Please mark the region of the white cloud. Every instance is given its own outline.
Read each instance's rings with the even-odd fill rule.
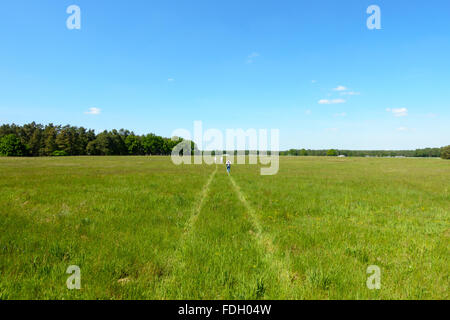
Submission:
[[[320,104],[339,104],[346,103],[346,100],[342,99],[334,99],[330,100],[326,99],[322,99],[317,102]]]
[[[342,92],[339,94],[344,95],[348,95],[352,96],[359,95],[361,94],[358,92],[350,91],[348,92]]]
[[[397,131],[408,131],[408,128],[404,127],[401,127],[397,128]]]
[[[311,80],[311,84],[312,82],[313,84],[318,82],[316,81],[318,80]]]
[[[334,114],[334,117],[345,117],[347,114],[344,112],[340,113],[338,113]]]
[[[99,115],[101,113],[101,109],[93,107],[94,108],[90,108],[89,111],[86,111],[85,114],[95,115]]]
[[[307,115],[309,115],[313,112],[312,111],[308,109],[308,110],[305,111],[306,116]]]
[[[348,90],[345,86],[341,86],[341,85],[333,89],[335,91],[344,91]]]
[[[256,52],[254,52],[252,53],[247,56],[247,61],[245,62],[249,64],[253,63],[254,59],[260,56],[260,54]]]
[[[168,78],[168,82],[172,82],[176,80],[173,78]]]
[[[406,108],[396,108],[390,109],[392,108],[387,108],[386,111],[392,113],[394,116],[399,117],[407,116],[408,114],[408,109]]]

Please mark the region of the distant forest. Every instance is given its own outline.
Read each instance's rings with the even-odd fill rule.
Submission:
[[[0,156],[29,156],[33,157],[44,156],[67,156],[90,155],[170,155],[173,148],[184,140],[180,138],[173,139],[159,136],[152,133],[144,135],[137,135],[133,132],[125,129],[106,131],[96,134],[94,130],[68,125],[64,126],[51,124],[43,125],[34,122],[21,126],[13,124],[5,124],[0,126]],[[450,158],[450,146],[443,148],[431,148],[412,150],[370,150],[366,151],[356,150],[338,150],[334,149],[326,150],[293,149],[279,152],[283,156],[335,156],[342,155],[352,157],[362,157],[366,156],[381,157],[437,157]],[[194,143],[186,141],[191,144],[192,153],[196,148]]]
[[[280,152],[280,155],[299,156],[335,156],[342,155],[350,157],[363,157],[367,156],[372,157],[441,157],[441,155],[443,148],[424,148],[426,149],[406,150],[340,150],[334,149],[328,150],[316,150],[294,149],[287,151]]]

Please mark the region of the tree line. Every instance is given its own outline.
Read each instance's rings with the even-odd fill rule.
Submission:
[[[374,157],[441,157],[445,149],[450,147],[444,147],[442,148],[430,148],[411,150],[347,150],[327,149],[323,150],[297,149],[291,149],[287,151],[280,152],[280,155],[297,156],[334,156],[343,155],[349,157],[367,157],[365,156]]]
[[[67,156],[90,155],[169,155],[174,147],[183,140],[179,138],[174,139],[166,138],[151,133],[144,135],[137,135],[133,132],[125,129],[105,131],[96,134],[94,130],[68,125],[64,126],[51,124],[43,125],[34,122],[21,126],[13,124],[5,124],[0,127],[0,155],[7,156],[30,156],[34,157],[43,156]]]
[[[125,129],[105,131],[96,134],[94,130],[68,125],[64,126],[51,124],[44,125],[33,122],[22,126],[11,124],[0,125],[0,156],[67,156],[90,155],[170,155],[174,147],[183,141],[181,138],[165,138],[152,133],[144,135],[137,135],[133,132]],[[278,154],[284,156],[335,156],[342,155],[352,157],[362,157],[366,156],[379,157],[441,157],[450,160],[450,146],[440,148],[429,148],[413,150],[345,150],[329,149],[323,150],[291,149],[287,151],[282,151]],[[197,146],[191,141],[184,140],[184,143],[189,143],[191,154],[198,151]],[[232,151],[227,154],[237,154],[237,151]],[[245,154],[249,154],[248,149]]]

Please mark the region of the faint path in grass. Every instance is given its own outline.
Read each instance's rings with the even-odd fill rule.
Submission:
[[[209,191],[209,187],[214,179],[215,176],[217,172],[217,164],[216,167],[209,177],[208,180],[203,187],[196,205],[192,208],[192,212],[191,216],[184,227],[184,232],[181,238],[180,242],[183,242],[184,240],[191,230],[198,218],[198,216],[202,210],[203,204],[204,203]]]
[[[190,230],[179,244],[170,260],[164,276],[157,285],[156,296],[160,299],[191,299],[195,300],[226,299],[236,300],[247,299],[276,299],[291,298],[289,286],[280,281],[279,270],[273,268],[264,248],[255,239],[256,230],[244,204],[240,199],[227,175],[217,173],[212,181],[207,195],[197,219]]]
[[[177,248],[172,256],[168,260],[168,265],[173,267],[179,264],[182,259],[182,249],[197,220],[202,208],[206,198],[207,198],[209,192],[210,186],[218,170],[218,166],[216,165],[215,169],[210,175],[206,183],[203,187],[200,193],[199,198],[196,204],[192,209],[192,213],[189,219],[186,223],[184,227],[184,231],[179,240]],[[171,281],[171,276],[163,278],[160,284],[160,290],[165,287],[166,283]]]
[[[230,180],[240,201],[243,203],[250,217],[250,219],[256,231],[253,235],[258,244],[265,254],[265,258],[273,273],[277,275],[279,279],[281,289],[284,291],[284,299],[296,298],[292,288],[292,283],[295,277],[290,271],[289,262],[286,258],[282,259],[276,256],[277,249],[272,240],[268,235],[264,234],[262,229],[261,224],[255,211],[246,199],[239,187],[230,174],[229,176]]]
[[[216,167],[209,177],[200,194],[200,199],[197,203],[193,208],[193,212],[191,216],[187,222],[184,228],[184,232],[181,241],[183,241],[186,236],[192,229],[200,213],[204,202],[208,194],[210,185],[214,178],[218,170],[217,164]]]

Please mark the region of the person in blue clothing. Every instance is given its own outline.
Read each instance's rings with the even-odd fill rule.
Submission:
[[[230,174],[231,168],[231,162],[232,161],[228,160],[227,159],[226,164],[228,174]]]

